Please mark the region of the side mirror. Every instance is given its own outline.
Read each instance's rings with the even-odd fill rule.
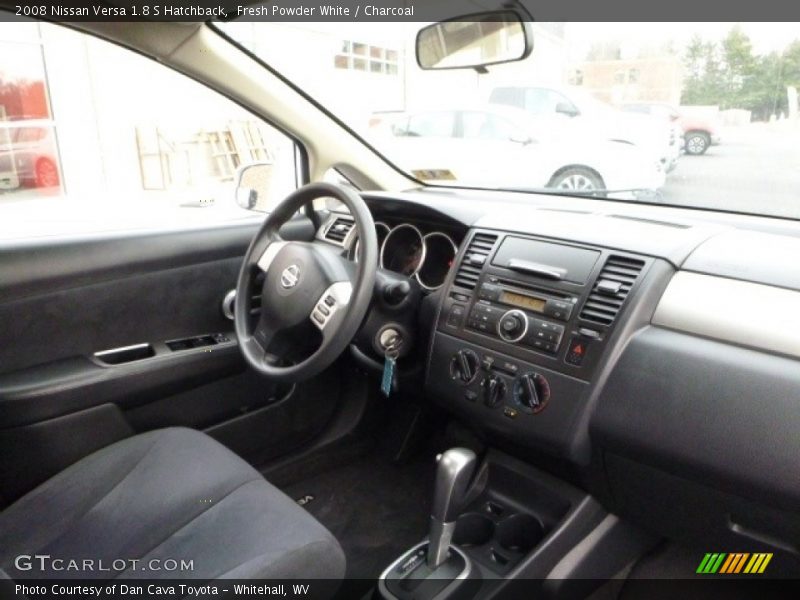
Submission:
[[[272,185],[273,172],[274,166],[272,162],[256,162],[241,166],[237,171],[235,190],[235,201],[241,208],[249,210],[266,210],[265,204],[270,196],[270,189]]]
[[[471,68],[484,73],[486,66],[523,60],[529,56],[533,47],[532,31],[526,20],[516,11],[506,9],[472,14],[433,24],[425,27],[418,32],[416,39],[416,50],[417,62],[422,70],[460,69]]]
[[[559,102],[555,108],[555,112],[561,114],[571,117],[578,116],[576,115],[580,114],[576,107],[570,103],[566,102]]]

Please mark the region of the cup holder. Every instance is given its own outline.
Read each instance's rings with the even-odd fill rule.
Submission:
[[[487,516],[477,513],[465,513],[457,519],[455,531],[452,540],[455,544],[466,547],[473,546],[479,546],[487,543],[493,538],[495,531],[495,525],[493,520]]]
[[[544,530],[542,524],[535,517],[525,514],[514,514],[500,521],[496,527],[495,536],[500,547],[509,551],[525,554],[534,548],[544,537]]]

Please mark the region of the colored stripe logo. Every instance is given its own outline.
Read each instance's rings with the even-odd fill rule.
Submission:
[[[762,574],[773,557],[773,553],[706,553],[696,571],[699,574]]]

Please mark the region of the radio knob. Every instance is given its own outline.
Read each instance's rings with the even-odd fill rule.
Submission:
[[[498,335],[507,342],[516,342],[522,339],[527,332],[528,326],[527,316],[521,310],[510,310],[502,315],[498,322]]]
[[[464,384],[469,384],[474,380],[478,372],[479,363],[479,359],[476,353],[470,350],[460,350],[452,357],[450,368],[452,378]]]
[[[522,375],[515,381],[513,393],[514,401],[523,408],[528,409],[535,413],[540,411],[544,408],[550,397],[550,388],[549,383],[543,375],[536,373],[527,373]]]
[[[482,383],[484,402],[488,407],[493,408],[497,406],[502,400],[505,395],[506,390],[506,386],[503,380],[497,376],[492,375],[485,378]]]

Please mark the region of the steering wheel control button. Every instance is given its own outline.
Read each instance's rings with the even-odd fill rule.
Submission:
[[[450,369],[451,377],[455,380],[460,382],[465,385],[471,383],[476,377],[478,373],[479,359],[476,353],[470,350],[460,350],[455,354],[451,360]]]
[[[530,372],[522,375],[515,380],[512,394],[513,396],[513,403],[521,410],[535,414],[543,410],[550,398],[550,388],[549,383],[545,377],[538,373]]]
[[[565,358],[566,363],[576,366],[581,366],[585,358],[589,343],[585,340],[578,338],[573,338],[570,342]]]
[[[504,313],[498,322],[497,331],[499,336],[504,340],[511,343],[515,343],[523,339],[528,331],[528,317],[523,311],[514,309]]]
[[[322,331],[338,311],[342,308],[348,305],[352,291],[352,284],[348,281],[343,281],[332,284],[324,293],[316,304],[311,314],[311,321]]]

